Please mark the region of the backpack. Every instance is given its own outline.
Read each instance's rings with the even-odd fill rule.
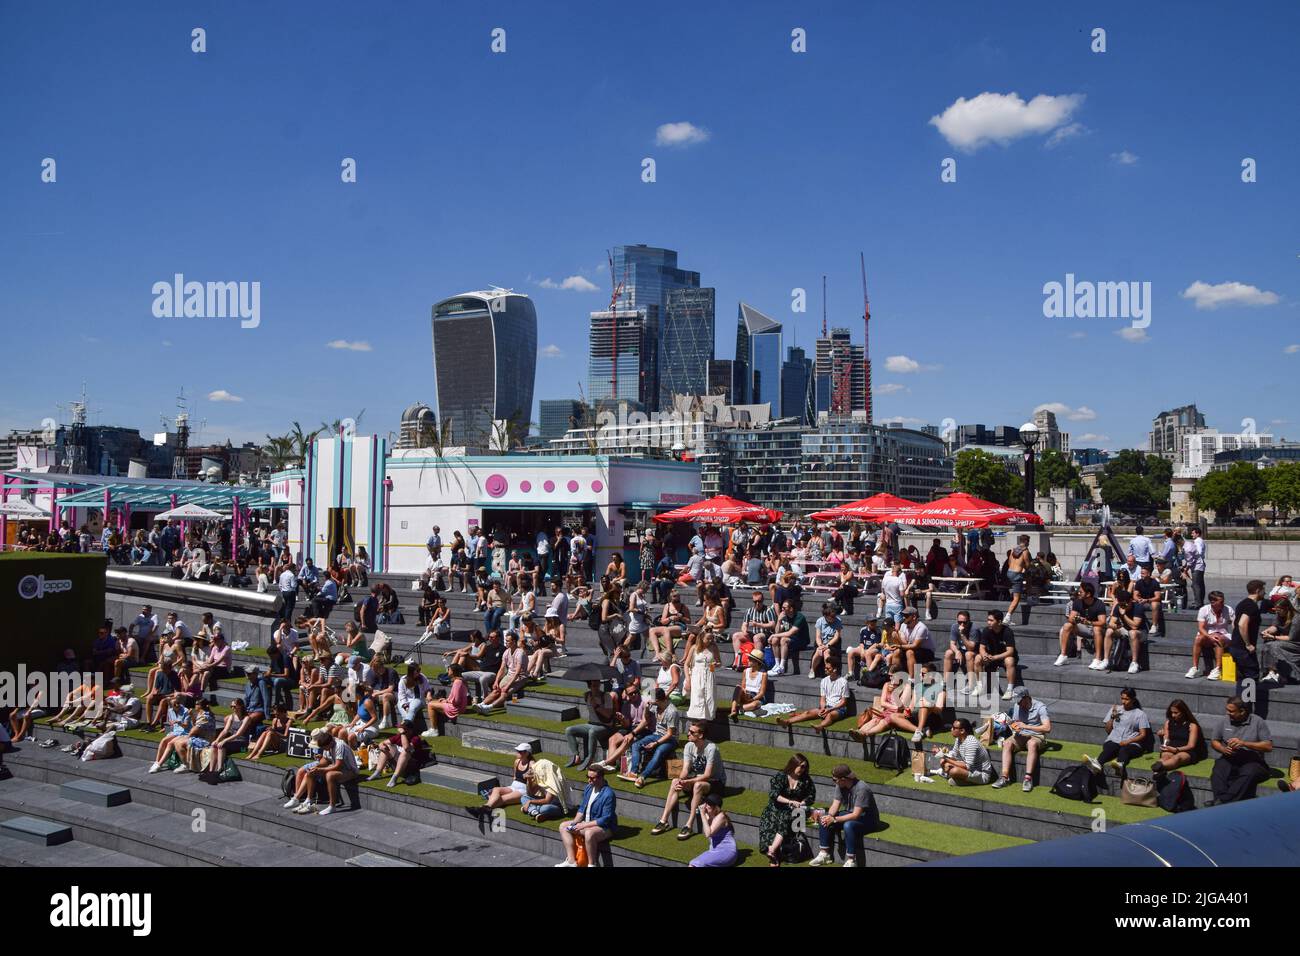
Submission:
[[[888,681],[888,667],[883,661],[874,669],[869,671],[865,669],[862,670],[859,680],[860,685],[867,688],[876,689],[883,688]]]
[[[1095,799],[1100,789],[1096,773],[1087,764],[1081,764],[1065,770],[1059,775],[1051,788],[1051,792],[1066,799],[1090,802]]]
[[[910,768],[911,762],[907,742],[900,736],[894,733],[890,733],[878,744],[874,761],[877,768],[889,770],[900,771]]]
[[[282,794],[286,797],[294,797],[296,789],[296,772],[297,768],[287,768],[282,777],[280,787]]]
[[[1176,813],[1195,809],[1195,800],[1185,775],[1178,771],[1172,771],[1156,779],[1157,793],[1157,805],[1167,812]]]
[[[1131,651],[1129,639],[1121,634],[1116,634],[1109,658],[1108,658],[1111,671],[1120,671],[1127,670],[1131,661]]]

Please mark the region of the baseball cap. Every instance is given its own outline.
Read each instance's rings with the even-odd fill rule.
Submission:
[[[526,742],[520,742],[515,749],[516,752],[532,754],[533,750],[531,744]]]

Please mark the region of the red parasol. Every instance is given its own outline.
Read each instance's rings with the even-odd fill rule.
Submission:
[[[719,495],[709,499],[654,516],[653,521],[660,523],[689,522],[711,522],[721,524],[735,524],[742,521],[771,522],[779,520],[782,516],[782,512],[764,508],[723,495]]]
[[[891,520],[914,526],[969,528],[980,528],[995,524],[999,525],[1018,524],[1043,524],[1042,519],[1036,515],[984,500],[965,493],[954,493],[936,501],[895,511],[886,516]]]
[[[872,496],[809,515],[810,520],[823,521],[836,521],[841,520],[877,522],[900,510],[917,507],[916,503],[888,493],[881,493]]]

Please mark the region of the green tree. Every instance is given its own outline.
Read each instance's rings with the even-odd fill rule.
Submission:
[[[1193,486],[1191,494],[1200,509],[1215,511],[1216,519],[1221,521],[1231,517],[1265,499],[1267,492],[1267,483],[1263,474],[1251,462],[1237,462],[1226,470],[1210,472]]]
[[[959,452],[954,463],[954,485],[957,490],[1003,505],[1014,505],[1013,497],[1024,485],[1009,472],[1003,459],[978,449],[966,449]]]
[[[1123,474],[1142,476],[1147,474],[1146,456],[1141,452],[1133,449],[1123,449],[1108,461],[1103,468],[1103,477],[1108,478]]]
[[[1049,448],[1039,455],[1035,468],[1035,483],[1037,494],[1046,495],[1053,488],[1067,488],[1077,491],[1080,486],[1080,475],[1078,469],[1064,453]]]
[[[1104,477],[1100,485],[1100,492],[1103,501],[1112,508],[1121,511],[1147,513],[1155,511],[1159,504],[1147,480],[1142,476],[1128,472],[1121,472],[1116,474]]]
[[[1300,462],[1294,461],[1280,463],[1264,471],[1266,485],[1265,500],[1272,504],[1280,517],[1285,518],[1295,511],[1300,511]]]
[[[268,434],[265,443],[261,449],[262,460],[274,471],[282,470],[294,461],[294,450],[292,441],[289,436],[272,436]]]

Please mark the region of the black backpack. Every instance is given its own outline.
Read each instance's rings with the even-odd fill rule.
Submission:
[[[1173,813],[1182,812],[1195,809],[1195,800],[1190,786],[1183,772],[1173,771],[1156,778],[1157,794],[1157,804],[1163,810]]]
[[[280,788],[284,797],[294,797],[296,789],[296,772],[297,768],[287,768],[282,777]]]
[[[1051,788],[1051,792],[1066,799],[1088,802],[1092,802],[1099,793],[1100,787],[1096,772],[1087,764],[1079,764],[1064,771],[1059,775]]]
[[[891,733],[878,742],[874,761],[877,768],[898,771],[909,769],[911,765],[911,758],[907,742],[899,735]]]
[[[1122,635],[1116,634],[1109,658],[1110,671],[1120,671],[1127,670],[1131,662],[1131,651],[1129,639]]]
[[[873,689],[878,689],[883,688],[888,681],[888,667],[883,660],[874,670],[862,670],[859,680],[861,686]]]

